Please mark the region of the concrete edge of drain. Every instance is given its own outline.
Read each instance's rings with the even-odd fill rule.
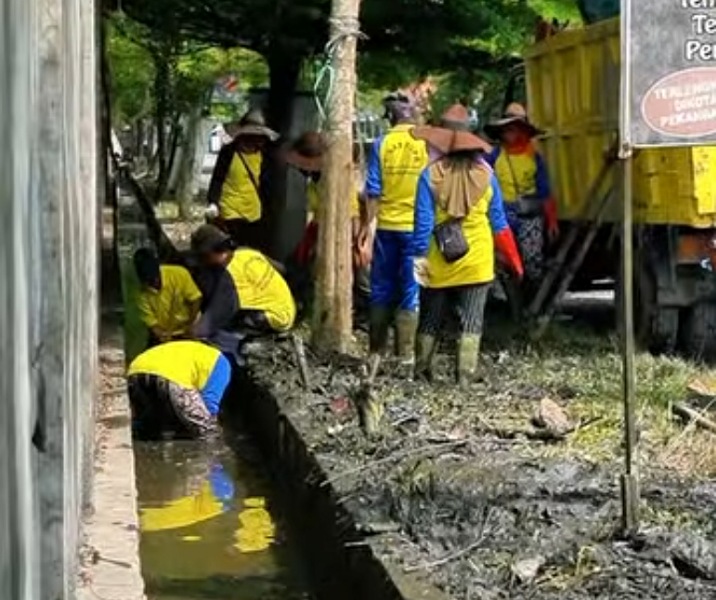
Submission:
[[[236,401],[242,412],[242,420],[251,424],[251,433],[271,466],[272,475],[285,498],[290,498],[287,508],[290,525],[307,553],[311,568],[311,580],[318,598],[349,600],[449,600],[448,596],[418,576],[405,574],[396,567],[377,557],[368,545],[346,546],[347,543],[362,539],[350,515],[340,503],[332,486],[320,486],[326,475],[300,435],[299,430],[281,410],[279,404],[266,383],[245,376],[241,385],[241,398]]]
[[[90,495],[90,507],[82,521],[83,546],[76,593],[78,600],[145,600],[145,594],[139,554],[139,528],[129,401],[123,385],[106,390],[106,386],[98,390],[101,399],[94,432],[96,448],[92,466],[93,472]],[[124,371],[124,355],[120,325],[103,323],[102,342],[100,349],[100,365],[117,362]]]

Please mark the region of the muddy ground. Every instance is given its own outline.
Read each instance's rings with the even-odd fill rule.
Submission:
[[[375,395],[385,403],[385,415],[379,437],[369,440],[361,433],[353,401],[364,374],[365,360],[354,357],[319,358],[309,354],[312,375],[310,391],[303,390],[290,344],[258,344],[251,350],[250,365],[256,377],[274,393],[319,460],[328,477],[377,554],[404,572],[424,577],[454,599],[534,599],[630,598],[716,599],[716,448],[714,435],[672,420],[670,403],[688,399],[687,385],[697,377],[709,383],[713,373],[673,358],[638,357],[642,526],[639,534],[625,540],[620,534],[619,480],[622,448],[619,358],[616,341],[601,327],[604,313],[556,325],[545,340],[533,345],[493,311],[484,349],[479,380],[462,392],[452,385],[450,347],[439,357],[437,381],[430,385],[408,381],[399,365],[384,364],[376,382]],[[557,402],[578,427],[562,441],[545,442],[535,438],[530,420],[545,397]],[[358,339],[355,357],[361,357],[362,339]]]
[[[353,401],[365,376],[365,340],[359,332],[352,356],[319,357],[309,352],[311,383],[309,391],[302,387],[291,343],[258,343],[251,351],[250,366],[256,378],[271,390],[319,460],[327,476],[375,553],[398,570],[423,578],[456,600],[527,599],[716,599],[716,435],[673,419],[672,404],[684,401],[708,407],[716,396],[716,371],[675,359],[639,355],[637,362],[642,506],[640,533],[625,540],[620,534],[619,477],[623,470],[621,368],[611,306],[587,301],[574,302],[540,343],[528,342],[523,328],[509,324],[498,305],[490,305],[479,379],[466,390],[457,390],[452,381],[449,343],[439,357],[436,381],[431,385],[409,381],[400,365],[383,364],[373,393],[386,407],[380,436],[368,440],[360,430]],[[577,429],[560,441],[547,442],[533,439],[532,416],[546,397],[562,406]],[[164,220],[165,229],[178,246],[186,247],[192,226]],[[710,397],[693,399],[687,389],[698,379],[700,389],[714,390]]]

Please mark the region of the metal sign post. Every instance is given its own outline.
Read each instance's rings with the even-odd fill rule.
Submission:
[[[633,280],[633,151],[631,140],[631,116],[629,108],[631,101],[630,39],[631,23],[631,0],[622,0],[622,20],[621,25],[622,49],[620,137],[620,148],[619,157],[621,161],[623,214],[622,223],[621,275],[622,295],[622,318],[621,323],[625,452],[625,469],[621,479],[622,525],[624,533],[629,534],[635,532],[639,525],[639,491],[637,466],[638,444],[636,429],[635,392],[636,384],[634,359],[635,353],[633,302],[634,295]]]
[[[637,470],[638,442],[636,433],[633,310],[633,202],[634,148],[707,145],[716,145],[716,0],[621,0],[621,66],[620,153],[623,169],[622,293],[623,305],[623,388],[625,435],[625,471],[622,478],[623,522],[625,532],[634,532],[638,527],[639,492]]]

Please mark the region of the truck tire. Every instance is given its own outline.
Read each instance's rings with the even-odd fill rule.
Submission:
[[[640,261],[635,261],[634,284],[634,332],[637,345],[640,349],[645,350],[655,355],[672,354],[676,351],[679,339],[679,328],[680,314],[678,308],[658,305],[656,278],[649,266]],[[618,284],[615,296],[617,320],[617,326],[621,332],[623,310],[621,305],[622,301],[621,283]]]
[[[686,355],[695,360],[712,362],[716,360],[716,303],[701,301],[684,311],[680,336],[680,345]]]

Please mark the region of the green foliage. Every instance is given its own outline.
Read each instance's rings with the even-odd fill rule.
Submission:
[[[534,33],[539,16],[579,22],[579,12],[574,0],[401,0],[363,0],[361,12],[361,28],[368,38],[360,44],[360,76],[362,93],[392,88],[421,78],[428,73],[442,75],[446,85],[445,96],[480,96],[486,78],[496,73],[505,74],[517,60],[521,50]],[[299,2],[278,0],[123,0],[123,9],[161,35],[226,47],[240,46],[261,53],[271,65],[300,64],[321,54],[327,40],[330,0],[303,0]]]
[[[173,36],[178,34],[166,30],[160,35],[143,25],[123,15],[115,15],[108,21],[108,55],[112,82],[113,120],[120,125],[129,124],[153,113],[159,92],[165,94],[170,113],[181,115],[194,111],[198,107],[208,110],[214,83],[222,77],[233,73],[239,80],[240,89],[247,90],[253,86],[265,84],[268,78],[268,70],[262,57],[254,52],[241,48],[224,49]],[[166,69],[166,80],[158,81],[157,76],[158,69]]]
[[[556,19],[561,22],[569,21],[571,23],[581,23],[581,17],[577,0],[528,0],[530,7],[538,14],[547,19]]]
[[[133,28],[133,35],[118,30],[115,19],[108,21],[107,34],[107,54],[110,67],[113,121],[122,124],[131,123],[151,113],[153,102],[151,91],[155,73],[151,55],[145,46],[134,40],[146,34],[144,28],[138,24],[130,24]]]

